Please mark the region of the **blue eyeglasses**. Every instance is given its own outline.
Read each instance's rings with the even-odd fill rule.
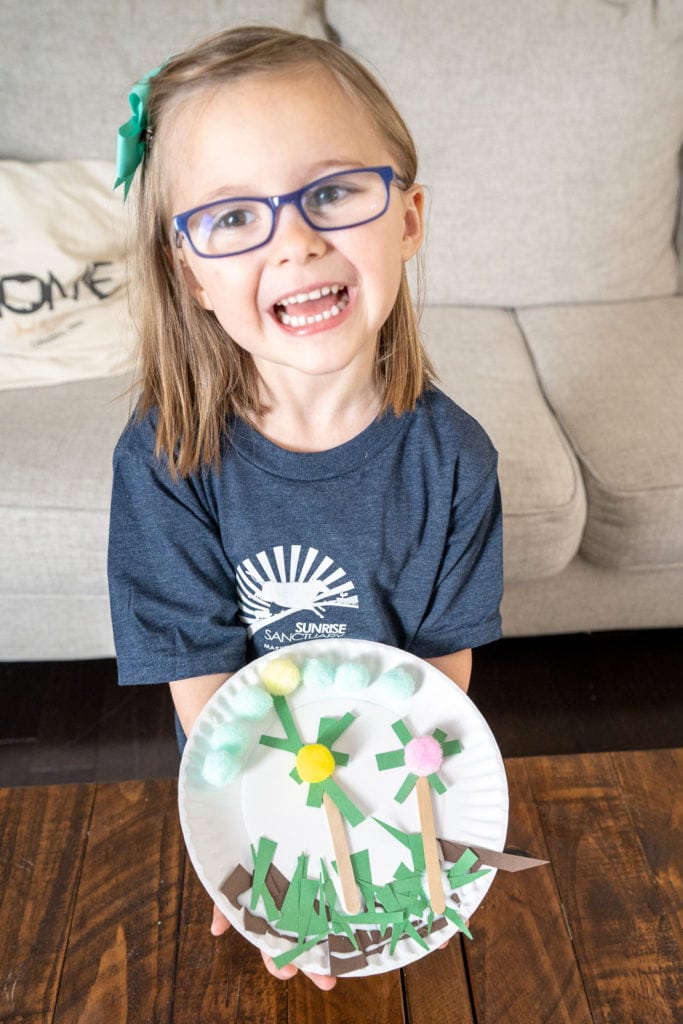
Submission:
[[[217,258],[240,255],[266,245],[273,237],[278,209],[285,204],[294,205],[306,223],[317,231],[331,231],[360,226],[381,217],[388,209],[391,183],[404,190],[408,187],[389,165],[348,170],[320,178],[291,193],[269,197],[239,197],[216,201],[174,216],[173,221],[178,246],[184,237],[197,255],[204,258]]]

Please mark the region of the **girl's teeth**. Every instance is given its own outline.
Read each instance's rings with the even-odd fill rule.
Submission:
[[[319,299],[330,294],[336,294],[342,290],[343,286],[332,285],[334,286],[325,286],[320,289],[316,289],[308,293],[300,293],[291,296],[283,300],[281,304],[287,306]]]
[[[290,316],[285,313],[280,314],[280,320],[285,326],[299,327],[321,323],[339,315],[342,310],[339,305],[335,304],[330,310],[326,310],[319,314],[306,316]]]
[[[332,285],[313,290],[308,293],[301,293],[290,297],[277,304],[277,317],[285,326],[300,327],[321,323],[339,315],[348,304],[348,295],[343,286]],[[306,314],[298,316],[288,314],[283,307],[288,307],[307,302],[315,301],[330,295],[339,295],[339,300],[330,308],[315,314]]]

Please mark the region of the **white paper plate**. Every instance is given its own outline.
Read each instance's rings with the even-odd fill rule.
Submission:
[[[302,667],[309,658],[322,658],[334,664],[359,661],[370,669],[371,685],[360,692],[344,691],[335,686],[323,691],[300,686],[286,699],[303,743],[314,743],[321,717],[340,717],[350,711],[357,717],[332,746],[350,755],[348,764],[335,770],[334,779],[367,817],[354,828],[344,823],[351,852],[369,851],[374,883],[390,883],[400,862],[410,865],[410,852],[373,819],[378,819],[408,834],[421,830],[415,791],[401,804],[394,798],[408,772],[404,766],[379,772],[374,755],[401,747],[391,724],[402,718],[412,735],[430,734],[437,728],[462,743],[462,752],[445,758],[438,774],[447,788],[443,796],[431,791],[437,837],[468,845],[502,851],[507,830],[508,796],[503,762],[492,732],[471,700],[454,683],[423,661],[392,647],[365,641],[331,639],[299,643],[256,660],[230,678],[207,704],[194,725],[183,755],[179,779],[180,818],[188,852],[200,880],[227,918],[248,940],[274,956],[291,949],[296,939],[256,934],[245,926],[243,910],[237,910],[221,891],[222,884],[238,864],[253,872],[251,849],[263,836],[278,843],[273,863],[290,880],[302,852],[309,856],[307,877],[319,878],[321,859],[341,892],[331,865],[334,859],[323,809],[306,806],[307,787],[289,777],[295,762],[294,754],[259,744],[260,735],[285,735],[275,710],[257,722],[240,721],[250,735],[239,774],[225,786],[211,786],[202,778],[202,769],[217,725],[236,720],[231,701],[245,687],[261,687],[261,673],[267,661],[285,656]],[[410,937],[403,938],[390,956],[388,946],[368,958],[367,965],[344,976],[369,975],[407,965],[438,946],[459,929],[450,921],[426,937],[428,951]],[[466,920],[471,917],[493,882],[495,869],[457,890],[460,903],[446,902]],[[404,699],[386,695],[375,681],[384,671],[399,667],[408,671],[417,683],[414,695]],[[295,962],[299,968],[324,974],[331,973],[327,943],[299,955]]]

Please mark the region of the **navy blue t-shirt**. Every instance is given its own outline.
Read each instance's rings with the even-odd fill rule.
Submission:
[[[155,413],[128,424],[115,451],[109,554],[110,596],[120,684],[154,683],[240,669],[248,660],[292,643],[324,637],[362,638],[390,644],[422,657],[435,657],[489,642],[500,636],[499,606],[502,593],[502,529],[495,449],[480,425],[437,389],[423,394],[414,412],[397,417],[389,411],[351,441],[328,451],[301,454],[281,449],[240,420],[231,425],[219,473],[210,466],[187,478],[172,481],[165,460],[154,457]]]

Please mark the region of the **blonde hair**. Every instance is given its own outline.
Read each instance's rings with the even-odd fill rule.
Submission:
[[[328,70],[356,102],[360,102],[380,129],[395,160],[397,173],[409,185],[414,184],[418,167],[415,146],[404,121],[378,82],[360,63],[334,43],[269,27],[245,27],[218,33],[168,61],[150,83],[148,106],[149,139],[138,184],[136,268],[133,277],[133,306],[138,318],[140,377],[139,417],[157,409],[156,454],[167,454],[172,475],[185,476],[210,463],[219,467],[230,416],[251,420],[261,412],[257,373],[251,357],[225,332],[213,313],[202,308],[190,293],[171,232],[162,147],[156,139],[169,113],[191,94],[254,73],[300,69],[313,65]],[[379,333],[376,370],[383,412],[390,408],[398,415],[413,409],[418,397],[435,379],[419,335],[416,315],[404,266],[395,305]]]

